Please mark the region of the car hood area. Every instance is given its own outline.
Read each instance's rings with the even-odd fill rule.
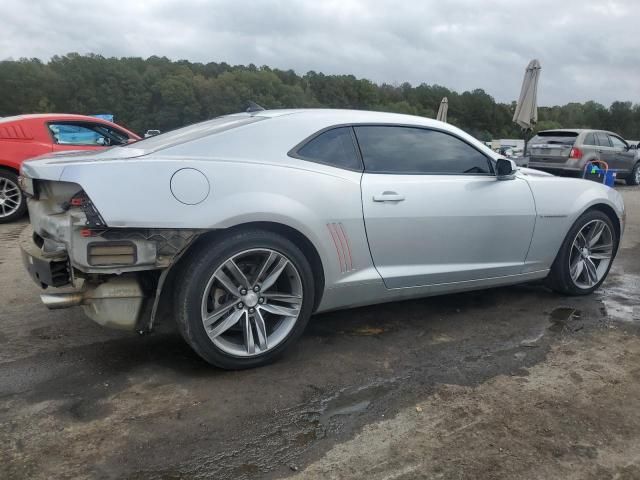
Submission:
[[[553,175],[549,173],[534,169],[523,167],[519,167],[518,170],[522,175],[532,177],[552,177]]]

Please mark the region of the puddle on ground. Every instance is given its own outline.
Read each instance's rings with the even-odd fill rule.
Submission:
[[[536,335],[535,336],[526,338],[520,341],[520,346],[524,347],[535,348],[539,346],[539,342],[543,339],[546,332],[546,329],[544,329]]]
[[[318,421],[310,422],[314,428],[312,430],[306,431],[300,433],[295,436],[294,443],[299,447],[303,447],[308,445],[318,439],[318,434],[316,430],[318,426]]]
[[[353,404],[350,404],[331,409],[325,412],[321,418],[329,418],[340,415],[348,415],[358,413],[365,411],[370,404],[371,404],[371,400],[364,400]]]
[[[603,306],[602,313],[610,319],[623,322],[640,321],[640,275],[623,274],[616,277],[617,282],[612,282],[611,286],[607,285],[602,294],[601,299]]]
[[[558,307],[551,312],[550,317],[552,322],[566,322],[570,321],[574,319],[579,319],[581,316],[581,312],[575,308],[567,307]]]
[[[332,418],[342,416],[358,414],[367,410],[374,401],[382,397],[392,390],[397,378],[383,383],[374,383],[357,388],[348,388],[339,392],[335,395],[324,400],[321,405],[319,422],[326,425]]]
[[[628,322],[636,320],[640,320],[640,311],[635,307],[631,305],[625,305],[613,299],[604,299],[603,304],[602,313],[606,316],[614,320],[625,322]]]
[[[577,331],[583,328],[582,325],[577,325],[576,322],[580,321],[582,314],[581,310],[569,307],[558,307],[553,310],[549,316],[551,324],[548,330],[559,333],[568,331],[573,332]]]

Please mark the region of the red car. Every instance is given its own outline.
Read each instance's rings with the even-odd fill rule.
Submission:
[[[91,150],[129,143],[141,139],[138,135],[114,123],[95,117],[70,114],[31,114],[0,118],[0,223],[5,223],[17,219],[26,212],[26,201],[18,185],[18,172],[23,161],[36,156],[53,152],[75,150]]]

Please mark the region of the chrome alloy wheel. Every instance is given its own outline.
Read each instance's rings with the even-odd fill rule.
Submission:
[[[574,239],[569,257],[569,271],[572,280],[577,287],[587,289],[592,287],[602,280],[606,273],[612,260],[613,250],[613,235],[608,224],[601,220],[596,219],[589,222],[583,226]]]
[[[225,261],[212,275],[205,289],[201,306],[202,321],[207,334],[216,347],[228,354],[240,357],[253,357],[271,350],[285,340],[297,321],[302,307],[303,291],[301,277],[295,266],[285,255],[270,249],[250,249],[239,253]]]
[[[19,209],[22,202],[22,192],[17,184],[7,178],[0,177],[0,218],[5,218],[15,213]]]

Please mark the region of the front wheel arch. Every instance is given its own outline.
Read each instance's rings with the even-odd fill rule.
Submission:
[[[19,170],[4,164],[0,162],[0,171],[7,171],[16,175],[18,175],[20,174]]]
[[[611,213],[601,207],[611,208],[606,205],[599,204],[587,209],[578,216],[567,233],[552,265],[545,282],[548,287],[557,292],[566,295],[583,295],[591,293],[597,289],[605,280],[614,261],[620,241],[619,233],[620,229],[615,211],[613,214],[615,218],[611,218]],[[571,279],[569,270],[564,267],[568,266],[571,258],[573,239],[574,236],[590,223],[599,219],[603,222],[608,221],[615,237],[612,242],[612,246],[611,255],[605,271],[600,279],[595,283],[586,288],[579,285],[575,284],[575,279]]]
[[[590,211],[595,210],[600,211],[607,215],[611,221],[614,227],[616,235],[617,241],[614,251],[614,255],[616,254],[618,249],[621,238],[621,225],[620,220],[617,214],[613,208],[606,204],[599,203],[592,206],[585,210],[580,216],[581,216]]]

